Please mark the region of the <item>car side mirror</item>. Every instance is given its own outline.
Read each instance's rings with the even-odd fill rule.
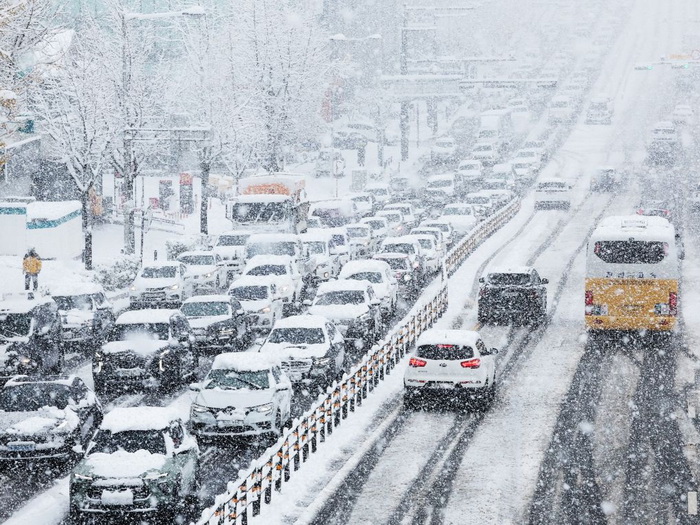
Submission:
[[[485,281],[486,280],[482,277],[481,276],[478,280],[479,283],[484,283]]]
[[[84,455],[85,451],[85,450],[82,446],[78,444],[79,445],[74,445],[71,450],[76,454],[80,455],[80,456]]]
[[[546,278],[542,278],[541,281],[542,284],[548,284],[549,282],[550,281]]]
[[[201,391],[202,388],[200,383],[191,383],[189,386],[189,390],[194,392],[198,392]]]
[[[243,315],[245,314],[245,310],[241,308],[237,310],[236,309],[236,314],[239,315]]]
[[[498,348],[490,348],[489,351],[490,354],[493,355],[500,353]]]
[[[312,301],[310,299],[306,299],[301,303],[305,306],[310,306],[312,305]]]

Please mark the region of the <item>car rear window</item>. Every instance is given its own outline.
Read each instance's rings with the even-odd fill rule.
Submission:
[[[446,344],[438,344],[436,345],[423,345],[418,347],[417,352],[417,357],[433,360],[460,360],[472,358],[474,356],[474,352],[473,348],[469,346]]]
[[[602,260],[607,263],[616,264],[656,264],[661,262],[665,257],[668,251],[668,244],[660,241],[599,241],[594,244],[594,253]]]
[[[504,286],[519,286],[528,285],[531,280],[529,274],[515,273],[493,273],[488,275],[488,281],[490,284]]]

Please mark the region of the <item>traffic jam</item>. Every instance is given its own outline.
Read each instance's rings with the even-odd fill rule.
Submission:
[[[512,399],[499,391],[516,382],[518,369],[553,333],[586,334],[574,340],[584,354],[610,360],[613,349],[649,336],[653,345],[673,349],[682,324],[681,282],[686,252],[697,251],[688,237],[700,208],[700,186],[671,190],[666,178],[691,170],[697,93],[678,88],[694,70],[672,65],[675,76],[662,80],[668,102],[645,111],[643,137],[627,132],[635,104],[617,92],[621,78],[606,81],[610,58],[625,39],[616,32],[626,13],[594,1],[597,17],[585,33],[591,44],[585,52],[566,46],[562,35],[498,67],[493,79],[464,79],[463,95],[444,107],[448,116],[412,164],[386,165],[350,181],[356,143],[388,139],[388,128],[380,133],[347,123],[331,131],[331,143],[294,168],[241,175],[216,210],[227,227],[189,243],[175,241],[166,256],[142,257],[128,285],[114,292],[96,281],[42,285],[39,290],[1,295],[0,311],[0,467],[8,488],[31,465],[30,481],[18,481],[19,500],[3,517],[45,495],[61,502],[51,509],[56,523],[106,523],[108,519],[174,523],[218,520],[224,511],[210,512],[216,496],[225,492],[317,402],[387,340],[437,283],[448,288],[451,306],[442,322],[422,330],[398,370],[400,384],[386,403],[400,409],[370,471],[357,474],[359,487],[334,488],[318,506],[315,523],[368,523],[362,513],[371,510],[379,523],[398,523],[409,517],[422,523],[426,506],[440,513],[438,523],[459,523],[455,489],[437,481],[440,475],[460,480],[457,465],[446,474],[428,466],[447,463],[454,449],[469,460],[467,435],[477,435],[488,415]],[[585,472],[574,481],[542,466],[532,475],[551,492],[528,505],[527,517],[485,514],[482,522],[574,523],[563,484],[585,485]],[[404,479],[415,489],[415,499],[388,495],[386,509],[372,492],[415,446],[426,444],[409,433],[432,427],[436,436],[427,468]],[[556,398],[550,417],[560,417],[545,436],[586,419],[577,412],[565,421]],[[259,523],[299,519],[299,505],[259,516]],[[552,8],[540,7],[554,25],[581,27]],[[557,463],[554,444],[543,453],[542,465]],[[582,522],[605,522],[611,514],[590,512]],[[454,268],[447,262],[469,244],[469,254]],[[624,76],[646,74],[646,67],[626,65]],[[574,304],[572,318],[558,319],[568,300]],[[605,509],[585,488],[581,501]],[[248,522],[247,509],[226,523]],[[560,438],[567,454],[578,445]],[[646,514],[627,522],[652,523]],[[578,381],[578,361],[569,366]]]

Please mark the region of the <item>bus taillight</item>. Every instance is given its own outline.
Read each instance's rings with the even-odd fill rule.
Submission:
[[[677,316],[678,310],[678,306],[677,301],[678,301],[676,292],[670,292],[669,295],[669,315],[673,316]]]
[[[593,313],[593,292],[586,289],[585,294],[585,315],[592,315]]]

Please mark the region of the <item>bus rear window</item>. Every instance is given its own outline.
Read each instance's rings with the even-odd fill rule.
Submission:
[[[668,251],[668,244],[660,241],[600,241],[595,243],[594,252],[598,257],[606,263],[617,264],[656,264],[661,262],[665,257]]]

